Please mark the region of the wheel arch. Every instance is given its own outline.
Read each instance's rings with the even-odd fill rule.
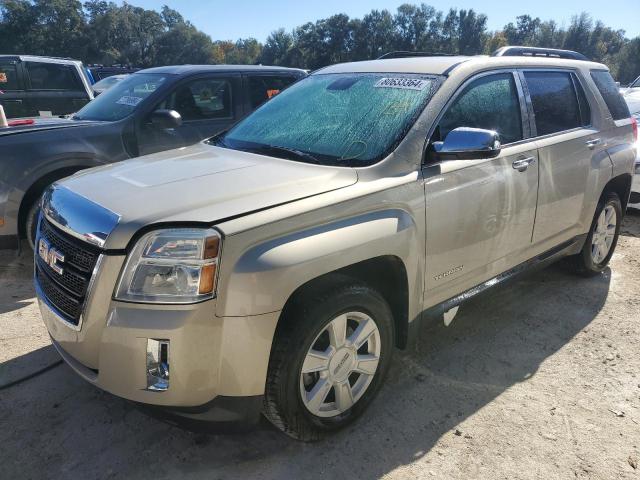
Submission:
[[[62,164],[47,172],[35,179],[25,191],[20,200],[17,218],[18,234],[20,238],[26,238],[25,226],[28,212],[32,203],[40,197],[48,185],[52,184],[56,181],[76,173],[80,170],[93,167],[94,165],[83,163],[75,163],[71,162],[70,164]]]
[[[600,197],[600,200],[604,199],[609,193],[613,193],[617,194],[622,205],[622,211],[625,212],[629,199],[631,191],[633,177],[629,172],[612,178],[605,185],[602,193]]]
[[[403,349],[407,346],[408,332],[409,288],[406,268],[403,260],[394,255],[384,255],[352,264],[312,279],[301,285],[290,295],[283,308],[277,328],[281,327],[282,318],[286,316],[288,310],[297,298],[320,288],[325,288],[332,283],[332,277],[344,281],[350,279],[355,282],[364,284],[379,292],[389,305],[393,314],[394,338],[396,347]]]

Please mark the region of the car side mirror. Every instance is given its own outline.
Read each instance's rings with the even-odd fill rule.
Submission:
[[[438,161],[445,160],[459,160],[484,159],[496,157],[500,153],[501,149],[499,134],[495,131],[489,130],[465,127],[459,127],[449,132],[444,141],[433,142],[430,146],[428,154],[430,160]]]
[[[150,124],[160,129],[169,129],[179,127],[182,123],[182,119],[180,114],[174,110],[160,109],[151,113],[150,118]]]

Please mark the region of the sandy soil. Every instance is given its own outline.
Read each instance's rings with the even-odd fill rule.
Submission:
[[[349,429],[319,443],[307,445],[290,440],[266,424],[246,435],[208,435],[188,432],[153,419],[129,403],[91,387],[64,365],[0,392],[0,478],[187,478],[191,479],[360,478],[614,479],[638,479],[640,475],[640,213],[628,215],[610,271],[587,280],[572,276],[556,265],[465,304],[450,328],[439,325],[424,329],[416,347],[396,355],[389,380],[365,416]],[[0,253],[0,386],[58,360],[39,317],[31,283],[29,258]]]

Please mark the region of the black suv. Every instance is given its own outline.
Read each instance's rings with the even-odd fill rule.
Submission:
[[[154,67],[136,72],[89,103],[69,118],[35,119],[33,124],[0,129],[0,200],[0,248],[17,246],[18,234],[32,242],[38,210],[38,200],[48,185],[79,170],[156,152],[190,145],[223,131],[288,86],[307,74],[302,70],[277,67],[216,65],[206,66],[185,66]]]
[[[0,55],[0,103],[3,107],[7,118],[64,115],[75,112],[93,99],[93,92],[91,88],[91,82],[82,63],[77,60],[49,57],[26,56],[16,55]]]

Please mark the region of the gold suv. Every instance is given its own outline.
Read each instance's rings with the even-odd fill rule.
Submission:
[[[54,185],[44,196],[36,244],[35,282],[43,318],[59,353],[80,376],[113,394],[184,416],[220,422],[255,421],[261,412],[284,433],[310,441],[348,424],[364,411],[383,383],[395,348],[404,348],[418,322],[436,312],[448,325],[462,301],[531,267],[566,257],[580,274],[601,273],[612,256],[630,192],[638,128],[606,67],[572,52],[508,47],[489,57],[402,57],[336,65],[319,70],[280,93],[224,134],[195,145],[84,171]]]

